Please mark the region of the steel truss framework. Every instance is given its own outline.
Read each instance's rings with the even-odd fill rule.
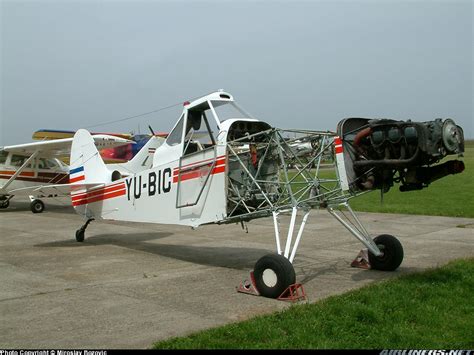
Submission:
[[[273,216],[273,220],[277,253],[286,257],[292,263],[301,240],[311,209],[324,208],[377,257],[382,253],[348,203],[349,199],[362,193],[343,191],[335,157],[335,144],[336,134],[332,132],[272,129],[245,136],[227,143],[229,170],[227,189],[228,212],[227,217],[222,223],[231,223],[248,221],[257,218]],[[285,246],[282,246],[280,238],[280,217],[283,213],[291,215]],[[298,211],[303,215],[298,227],[297,219]],[[301,147],[312,147],[302,154]],[[296,238],[293,237],[297,229]]]

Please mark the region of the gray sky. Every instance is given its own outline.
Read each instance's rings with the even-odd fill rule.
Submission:
[[[383,117],[421,121],[450,116],[464,128],[466,137],[474,137],[473,118],[473,6],[471,1],[261,1],[257,2],[193,1],[1,1],[1,79],[0,146],[31,141],[32,132],[40,128],[72,130],[147,112],[222,88],[234,95],[235,100],[256,117],[278,127],[335,130],[337,122],[344,117]],[[180,107],[132,120],[96,128],[92,131],[137,131],[139,124],[143,133],[148,123],[156,130],[168,131],[179,117]]]

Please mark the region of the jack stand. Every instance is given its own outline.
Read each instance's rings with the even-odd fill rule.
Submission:
[[[91,222],[95,219],[93,218],[89,218],[83,226],[77,230],[75,235],[76,237],[76,241],[79,242],[83,242],[85,237],[85,231],[90,222]]]
[[[355,267],[365,269],[369,269],[371,268],[368,256],[368,249],[362,249],[354,260],[352,261],[351,266],[351,267]]]
[[[289,301],[294,302],[302,300],[307,300],[307,298],[302,284],[300,283],[296,283],[289,286],[277,299],[283,301]]]
[[[253,271],[251,271],[250,274],[250,279],[245,279],[237,288],[236,286],[237,292],[239,292],[244,293],[252,295],[259,296],[260,294],[257,289],[256,287],[254,275]]]

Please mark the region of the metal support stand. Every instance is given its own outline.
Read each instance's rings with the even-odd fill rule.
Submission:
[[[289,286],[277,299],[283,301],[289,301],[294,302],[302,300],[307,300],[307,298],[302,284],[300,283],[296,283]]]
[[[237,288],[236,286],[237,292],[253,295],[258,296],[261,294],[257,291],[254,275],[252,270],[250,273],[250,277],[249,279],[245,279]]]
[[[368,256],[368,249],[362,249],[354,260],[352,261],[351,266],[352,267],[365,269],[369,269],[371,268],[370,263]]]
[[[281,301],[289,301],[294,302],[302,300],[308,300],[302,284],[300,283],[296,283],[291,285],[286,289],[282,293],[277,299]],[[243,293],[256,296],[261,296],[257,289],[254,277],[253,271],[251,271],[249,279],[245,279],[240,285],[236,287],[237,292]]]

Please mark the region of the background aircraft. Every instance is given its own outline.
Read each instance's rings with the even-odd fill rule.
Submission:
[[[153,132],[153,134],[143,134],[121,133],[92,133],[92,135],[105,134],[129,140],[130,143],[118,146],[99,149],[101,155],[106,163],[124,163],[131,160],[143,147],[149,140],[153,136],[166,138],[167,133],[163,132]],[[75,131],[61,130],[41,129],[33,133],[32,138],[35,140],[51,140],[67,138],[73,138]],[[64,160],[67,164],[69,160],[69,156],[65,156]]]
[[[69,196],[69,182],[74,184],[75,180],[69,181],[69,166],[62,161],[65,156],[69,159],[72,138],[57,138],[53,140],[29,143],[4,147],[0,149],[0,208],[8,208],[10,199],[14,196],[29,196],[31,201],[30,207],[33,213],[41,213],[44,209],[43,198],[55,198]],[[136,154],[132,160],[125,163],[110,165],[125,177],[151,166],[151,160],[150,156],[163,140],[159,137],[150,137],[145,144],[141,153]],[[135,143],[127,138],[102,134],[95,134],[93,138],[95,146],[99,149],[111,149],[125,145],[131,145]]]

